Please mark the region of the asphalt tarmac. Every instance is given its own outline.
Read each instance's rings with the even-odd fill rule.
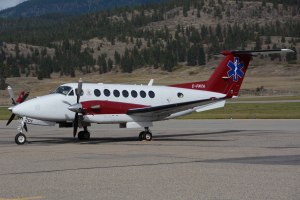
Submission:
[[[30,126],[27,135],[29,142],[23,146],[19,146],[14,143],[16,121],[6,128],[4,121],[0,122],[0,200],[16,199],[20,200],[45,199],[115,199],[136,200],[151,199],[155,200],[198,199],[221,200],[244,199],[275,199],[300,200],[300,120],[172,120],[155,123],[152,129],[153,135],[153,142],[142,142],[137,139],[139,129],[118,129],[117,125],[94,125],[90,129],[92,139],[88,142],[80,142],[72,137],[72,129],[61,129],[57,127],[44,127]]]

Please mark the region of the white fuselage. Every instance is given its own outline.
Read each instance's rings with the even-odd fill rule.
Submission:
[[[149,107],[166,105],[193,101],[212,98],[221,98],[226,96],[224,94],[213,92],[165,86],[130,85],[112,84],[101,84],[83,83],[83,94],[80,99],[80,102],[95,105],[99,103],[100,111],[104,111],[97,114],[85,114],[83,118],[85,122],[98,123],[118,123],[138,121],[150,121],[165,120],[160,118],[157,116],[147,117],[147,119],[126,114],[126,107],[129,106],[131,108],[137,105],[137,108],[142,107]],[[71,88],[68,94],[54,93],[34,98],[16,106],[13,109],[13,113],[18,115],[41,120],[57,122],[70,122],[74,120],[74,113],[67,108],[71,105],[76,104],[76,99],[75,90],[77,87],[77,83],[69,83],[61,86],[67,86]],[[109,109],[102,106],[109,104]],[[106,94],[109,90],[110,95]],[[137,96],[133,95],[136,91]]]

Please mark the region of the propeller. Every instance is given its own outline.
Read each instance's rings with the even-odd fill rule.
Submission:
[[[13,112],[9,119],[7,123],[6,124],[7,127],[12,121],[15,117],[15,114]]]
[[[77,101],[76,100],[77,104],[73,105],[76,106],[76,105],[82,107],[80,103],[79,104],[80,97],[82,93],[82,79],[80,78],[78,82],[78,86],[76,91]],[[79,110],[75,110],[76,111],[74,120],[73,125],[74,129],[73,130],[73,137],[75,137],[77,133],[78,127],[79,115],[79,111],[81,110],[77,109]],[[70,110],[75,111],[71,109],[73,108],[70,108],[71,106],[70,106],[69,108]]]
[[[15,105],[16,105],[16,102],[14,98],[14,94],[11,86],[8,86],[7,88],[11,101],[12,99],[12,104]]]
[[[7,88],[10,98],[12,101],[12,105],[14,106],[18,104],[19,102],[19,104],[25,101],[29,95],[29,92],[27,92],[21,91],[17,99],[18,100],[15,100],[14,95],[14,94],[13,90],[11,86],[7,86],[9,87]],[[7,127],[10,124],[15,117],[16,116],[13,112],[9,119],[6,125]],[[25,122],[24,121],[24,125],[23,126],[26,131],[27,131],[27,126]],[[12,110],[12,107],[10,107],[9,110]]]

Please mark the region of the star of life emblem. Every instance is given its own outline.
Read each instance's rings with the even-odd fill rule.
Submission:
[[[227,74],[229,78],[233,77],[233,81],[236,82],[238,81],[238,77],[241,78],[244,76],[244,71],[243,73],[242,69],[244,66],[244,64],[243,63],[239,63],[239,59],[238,57],[234,57],[234,62],[231,61],[231,60],[227,63],[227,67],[228,66],[230,70],[227,73]]]

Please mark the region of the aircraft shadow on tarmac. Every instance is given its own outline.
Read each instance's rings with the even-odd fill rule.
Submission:
[[[114,143],[130,142],[139,141],[137,137],[93,137],[88,141],[80,141],[76,138],[68,137],[39,137],[33,136],[28,138],[28,143],[31,144],[65,144],[69,143],[88,144]],[[224,131],[200,133],[196,133],[176,134],[165,134],[155,135],[154,133],[153,140],[156,141],[188,141],[195,142],[199,141],[199,142],[203,141],[210,142],[227,141],[231,141],[233,140],[223,139],[207,139],[199,137],[200,136],[214,135],[225,134],[237,133],[245,131],[246,130],[228,130]],[[198,136],[198,138],[191,138],[194,136]]]

